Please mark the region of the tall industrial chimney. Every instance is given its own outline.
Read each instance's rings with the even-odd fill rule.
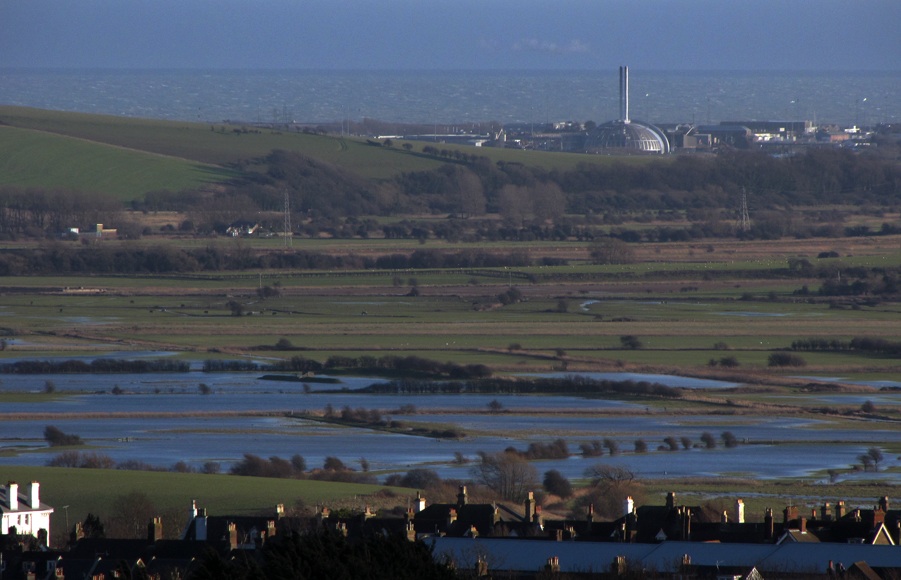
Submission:
[[[629,91],[628,66],[619,66],[619,78],[620,118],[624,123],[629,123]]]

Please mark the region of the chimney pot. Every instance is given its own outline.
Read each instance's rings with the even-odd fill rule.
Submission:
[[[623,503],[624,516],[627,516],[631,514],[634,508],[634,504],[632,496],[627,496]]]
[[[40,489],[40,483],[36,481],[31,481],[29,489],[29,497],[30,507],[33,509],[39,509],[40,505],[39,491]]]
[[[13,481],[9,481],[7,486],[8,498],[8,505],[9,509],[14,511],[19,509],[18,504],[18,484]]]

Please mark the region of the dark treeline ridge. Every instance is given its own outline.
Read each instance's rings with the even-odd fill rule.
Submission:
[[[787,206],[830,203],[845,204],[851,191],[859,203],[897,203],[901,194],[901,171],[891,155],[863,154],[829,148],[811,149],[797,155],[779,158],[757,151],[725,151],[715,156],[677,156],[671,161],[638,164],[625,161],[606,164],[584,163],[570,169],[549,169],[471,155],[443,156],[428,145],[423,153],[449,161],[434,170],[407,172],[380,182],[368,182],[347,171],[297,153],[278,151],[244,165],[244,169],[263,168],[252,173],[253,180],[233,187],[225,196],[239,196],[243,202],[263,211],[280,211],[284,204],[282,188],[291,190],[291,205],[299,211],[325,216],[395,215],[427,212],[473,215],[489,212],[516,217],[546,219],[565,213],[582,214],[597,212],[599,208],[636,211],[648,208],[681,210],[726,207],[735,193],[744,188],[753,196],[758,209],[775,209]],[[146,209],[170,209],[162,195],[147,201]],[[880,141],[880,148],[892,148],[890,141]]]
[[[223,232],[231,221],[264,211],[272,214],[262,226],[278,232],[286,190],[294,211],[315,219],[299,220],[296,234],[314,236],[324,233],[336,238],[382,236],[387,238],[467,240],[526,240],[591,239],[599,224],[610,226],[622,223],[624,215],[645,216],[648,221],[686,214],[691,227],[660,226],[612,232],[631,241],[661,242],[736,236],[770,239],[785,235],[826,237],[888,234],[895,226],[886,223],[882,231],[843,226],[834,211],[824,210],[817,225],[792,217],[791,207],[833,204],[883,207],[901,203],[901,170],[892,152],[898,148],[886,140],[865,154],[824,148],[780,158],[756,151],[725,151],[715,156],[684,156],[641,163],[623,160],[605,164],[582,163],[571,169],[550,169],[502,161],[493,163],[485,157],[427,149],[423,153],[448,162],[433,170],[408,172],[383,181],[367,181],[342,169],[293,152],[278,151],[240,166],[248,177],[243,181],[209,194],[151,192],[133,208],[146,211],[171,210],[190,214],[183,231]],[[461,218],[498,213],[500,220],[408,221],[383,225],[366,216],[388,216],[417,214],[450,215]],[[733,224],[742,190],[751,198],[755,214],[751,229],[737,233]]]
[[[6,250],[0,253],[0,275],[81,274],[166,274],[204,272],[281,269],[304,270],[345,270],[445,268],[476,268],[533,265],[524,252],[497,253],[470,251],[447,252],[432,250],[417,250],[408,256],[394,255],[374,259],[350,254],[339,256],[307,251],[296,251],[288,253],[255,253],[239,248],[229,248],[213,244],[201,249],[179,249],[168,246],[142,247],[80,247],[57,242],[45,244],[36,249]]]
[[[445,377],[462,379],[486,377],[491,375],[491,371],[487,366],[479,364],[465,365],[449,362],[440,362],[415,356],[397,356],[390,355],[381,357],[363,356],[359,357],[331,356],[324,363],[298,356],[293,357],[289,360],[263,364],[247,361],[205,360],[203,366],[203,372],[311,372],[352,370],[356,372],[371,374],[394,374],[415,375],[427,377]]]
[[[83,374],[146,373],[187,372],[191,369],[189,363],[182,361],[158,359],[152,360],[124,360],[99,358],[89,361],[77,360],[73,359],[60,361],[42,360],[25,360],[8,363],[0,364],[0,373],[11,374]]]
[[[493,378],[468,381],[448,381],[440,382],[411,380],[405,379],[370,385],[359,392],[387,394],[422,395],[431,394],[460,394],[467,393],[490,394],[577,394],[585,395],[600,394],[610,394],[680,398],[681,390],[661,384],[642,381],[622,381],[600,380],[577,376],[569,376],[562,378],[507,379]]]
[[[901,342],[895,342],[880,338],[868,337],[855,337],[848,341],[844,341],[837,339],[813,338],[794,340],[790,348],[796,351],[856,352],[861,352],[870,354],[896,356],[901,355]]]

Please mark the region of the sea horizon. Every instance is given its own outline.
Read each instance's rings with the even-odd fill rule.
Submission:
[[[368,118],[387,122],[456,125],[487,122],[514,123],[592,120],[599,123],[618,117],[618,70],[597,69],[547,70],[517,69],[426,70],[398,69],[248,69],[0,68],[0,104],[144,118],[210,122],[291,122],[311,124]],[[653,123],[699,123],[742,120],[802,120],[848,126],[898,122],[901,117],[901,71],[851,70],[794,71],[790,70],[648,70],[630,68],[631,116]]]

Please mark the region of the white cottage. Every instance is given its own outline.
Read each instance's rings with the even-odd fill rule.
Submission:
[[[11,528],[15,528],[18,534],[29,534],[42,539],[48,545],[50,534],[50,515],[55,509],[45,504],[41,503],[39,494],[40,486],[39,482],[31,482],[22,492],[17,482],[9,482],[6,486],[0,487],[0,534],[9,534]],[[45,531],[42,538],[41,530]]]

